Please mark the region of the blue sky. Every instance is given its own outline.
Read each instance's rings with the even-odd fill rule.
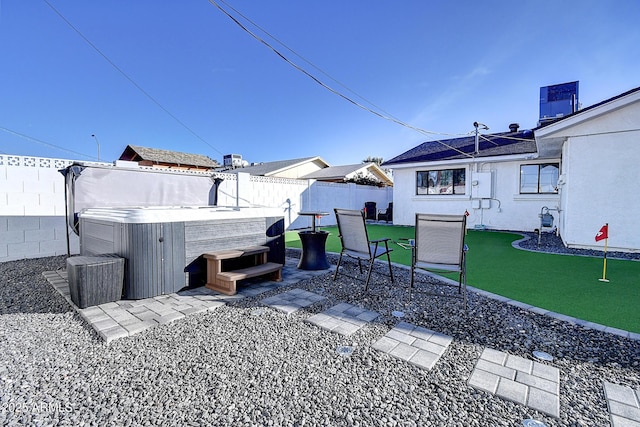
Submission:
[[[579,80],[581,104],[585,107],[640,85],[640,1],[435,1],[324,0],[320,2],[284,0],[265,1],[233,0],[215,1],[294,63],[345,96],[373,110],[434,134],[425,135],[366,111],[318,84],[251,36],[207,0],[134,0],[0,0],[0,153],[82,160],[96,160],[111,161],[117,159],[128,144],[202,154],[222,162],[223,154],[240,154],[251,163],[319,155],[332,165],[358,163],[369,155],[389,159],[427,140],[452,137],[472,131],[474,120],[488,125],[491,132],[507,131],[509,123],[518,122],[522,129],[535,127],[539,116],[539,87]]]

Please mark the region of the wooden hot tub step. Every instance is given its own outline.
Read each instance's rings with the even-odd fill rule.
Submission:
[[[247,248],[217,251],[204,254],[204,256],[207,260],[207,283],[205,287],[227,295],[232,295],[236,294],[236,284],[238,280],[261,276],[270,275],[270,280],[278,281],[282,281],[282,271],[283,265],[276,263],[266,261],[266,254],[270,249],[265,246],[256,246]],[[222,270],[222,260],[234,259],[242,257],[253,257],[253,266],[226,271]]]

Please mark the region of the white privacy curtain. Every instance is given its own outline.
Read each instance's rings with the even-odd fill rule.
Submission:
[[[67,213],[69,224],[77,234],[77,214],[86,208],[105,207],[183,206],[202,206],[213,205],[215,201],[217,188],[213,176],[174,172],[168,172],[105,166],[87,166],[74,164],[61,171],[65,175],[67,206]]]

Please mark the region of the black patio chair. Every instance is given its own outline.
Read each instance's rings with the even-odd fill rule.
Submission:
[[[377,213],[376,206],[376,202],[365,202],[364,213],[365,211],[365,219],[368,220],[376,220]]]
[[[378,213],[377,220],[380,221],[384,220],[386,222],[393,222],[393,202],[390,202],[387,207],[386,210],[379,210]]]

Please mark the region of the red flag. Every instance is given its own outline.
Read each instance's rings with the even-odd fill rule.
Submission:
[[[608,237],[608,224],[604,224],[606,225],[603,225],[595,237],[595,241],[597,242],[601,240],[609,238]]]
[[[469,210],[465,210],[465,214],[464,212],[465,216],[469,216],[470,215],[468,211]]]

